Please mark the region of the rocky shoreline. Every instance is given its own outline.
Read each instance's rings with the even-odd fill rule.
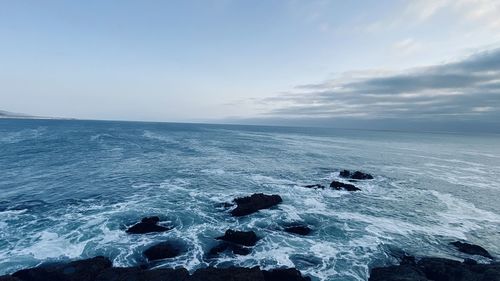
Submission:
[[[133,267],[113,267],[111,261],[105,257],[99,256],[93,258],[63,263],[43,264],[37,267],[20,270],[10,275],[0,276],[0,281],[103,281],[107,280],[118,281],[168,281],[172,280],[187,281],[300,281],[312,280],[307,276],[303,276],[301,272],[294,268],[278,268],[270,270],[263,270],[257,267],[250,268],[240,267],[217,268],[211,267],[198,269],[190,274],[186,268],[152,268],[148,265]],[[405,254],[399,258],[399,265],[372,268],[368,281],[500,281],[500,263],[494,262],[494,257],[485,249],[479,246],[460,241],[456,241],[449,244],[461,252],[473,256],[480,256],[491,260],[491,264],[479,264],[476,260],[468,258],[462,261],[433,257],[424,257],[418,258]],[[223,235],[213,238],[220,243],[206,253],[206,259],[212,259],[225,252],[229,252],[235,255],[248,255],[261,238],[253,231],[247,231],[228,229]],[[237,217],[248,216],[261,210],[275,207],[284,201],[279,195],[269,195],[261,193],[257,193],[249,196],[234,199],[232,203],[222,203],[230,216]],[[143,253],[144,257],[150,262],[176,257],[184,252],[184,248],[174,241],[162,241],[147,248]],[[130,226],[125,232],[130,235],[144,235],[172,230],[174,226],[164,225],[158,216],[144,217],[138,222]],[[350,183],[333,180],[329,187],[335,190],[344,190],[350,192],[363,191],[353,184],[359,181],[372,180],[373,176],[364,172],[344,170],[339,173],[339,178]],[[282,231],[295,235],[308,235],[315,230],[302,222],[298,222],[292,225],[283,226]],[[304,185],[303,188],[326,189],[325,185],[319,184]]]

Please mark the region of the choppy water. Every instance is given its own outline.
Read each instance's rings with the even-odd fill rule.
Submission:
[[[436,134],[212,125],[38,120],[0,120],[0,275],[46,261],[90,257],[101,255],[109,256],[117,267],[144,263],[141,253],[151,243],[168,239],[179,240],[189,251],[158,266],[184,266],[190,269],[212,265],[260,266],[267,268],[282,266],[295,267],[317,280],[367,280],[370,267],[390,263],[389,249],[400,248],[416,255],[464,257],[446,244],[452,240],[463,239],[482,245],[494,255],[500,256],[500,136]],[[249,256],[224,256],[212,261],[204,259],[204,253],[217,243],[212,239],[229,228],[256,231],[262,238]],[[256,192],[281,195],[285,201],[278,207],[241,218],[232,218],[216,204]],[[309,190],[300,185],[318,183],[327,184],[338,175],[339,169],[358,169],[372,173],[376,179],[359,184],[363,191],[355,193],[329,190]],[[158,215],[176,228],[172,231],[153,235],[127,235],[124,231],[127,226],[148,215]],[[305,222],[314,228],[313,235],[301,237],[285,233],[280,227],[293,222]]]

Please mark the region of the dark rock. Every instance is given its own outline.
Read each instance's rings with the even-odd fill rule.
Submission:
[[[308,226],[298,225],[299,226],[294,226],[286,227],[284,230],[289,233],[292,233],[302,235],[308,235],[311,231],[311,230]]]
[[[308,188],[321,189],[325,189],[325,186],[324,186],[320,184],[313,184],[311,185],[305,185],[304,187]]]
[[[397,266],[392,266],[372,269],[369,280],[372,281],[456,281],[500,281],[500,263],[484,264],[477,264],[466,262],[463,263],[458,261],[441,258],[426,257],[419,260],[416,265],[410,263]]]
[[[431,280],[448,281],[467,281],[480,280],[482,279],[477,279],[474,273],[468,270],[466,266],[458,261],[441,258],[422,258],[417,264],[418,268],[422,270],[427,278]]]
[[[126,232],[130,234],[141,234],[159,232],[164,232],[172,229],[172,228],[159,225],[158,224],[160,220],[158,216],[155,216],[151,217],[147,217],[143,218],[140,222],[127,229]]]
[[[356,180],[362,180],[373,179],[373,176],[367,173],[364,173],[360,171],[356,171],[353,173],[352,173],[348,170],[342,170],[339,174],[340,177],[344,178],[348,178]]]
[[[331,185],[330,183],[330,187],[331,187],[338,190],[344,189],[348,191],[359,191],[360,189],[355,186],[351,184],[348,184],[337,181],[332,181]]]
[[[229,251],[237,255],[247,255],[251,253],[251,248],[241,246],[236,244],[224,242],[222,242],[216,246],[211,249],[208,254],[209,258],[216,256],[221,253],[224,252]]]
[[[301,273],[297,269],[293,268],[289,268],[287,269],[275,269],[268,271],[263,271],[265,281],[310,281],[310,277],[303,277]]]
[[[468,258],[464,259],[463,263],[469,265],[476,265],[478,264],[476,260]]]
[[[229,229],[225,232],[224,236],[217,237],[216,239],[218,240],[222,240],[233,243],[246,246],[254,246],[259,239],[258,238],[254,231],[237,231]]]
[[[393,266],[374,268],[372,269],[370,274],[369,281],[430,281],[421,270],[413,266],[405,265],[401,265],[397,266]]]
[[[407,255],[403,255],[405,256],[402,256],[400,263],[400,265],[416,265],[416,261],[414,256]]]
[[[353,179],[358,180],[362,180],[373,179],[373,176],[367,173],[359,172],[361,171],[355,171],[350,177]]]
[[[260,210],[272,207],[282,202],[282,198],[278,195],[267,195],[260,193],[254,194],[248,197],[244,197],[235,199],[234,201],[238,206],[230,212],[234,216],[243,216],[251,214]]]
[[[96,277],[95,281],[183,281],[188,280],[189,276],[189,272],[184,268],[176,269],[161,269],[145,270],[138,267],[133,267],[131,268],[110,268],[105,270],[100,274]]]
[[[349,178],[351,176],[351,172],[348,170],[342,170],[339,174],[340,177],[345,178]]]
[[[449,243],[454,246],[461,252],[472,255],[478,255],[493,259],[493,258],[489,253],[489,252],[480,246],[467,243],[465,243],[458,241],[453,242]]]
[[[110,260],[103,257],[99,256],[94,258],[76,261],[64,264],[58,264],[42,265],[38,267],[18,271],[11,275],[24,281],[93,281],[98,274],[106,268],[110,268],[112,264]]]
[[[177,256],[182,252],[179,246],[173,243],[169,242],[161,242],[147,249],[143,252],[144,256],[149,260],[156,260],[168,258],[172,258]]]
[[[257,267],[249,268],[238,267],[222,268],[215,268],[211,267],[196,270],[191,276],[185,268],[170,269],[166,268],[154,269],[148,269],[141,267],[113,268],[110,261],[106,258],[102,257],[97,257],[91,259],[76,261],[68,263],[47,264],[37,267],[18,271],[11,276],[0,276],[0,281],[310,281],[310,277],[303,277],[299,271],[295,269],[278,269],[267,271],[263,271]]]
[[[160,218],[157,216],[153,216],[151,217],[146,217],[141,220],[142,223],[154,224],[158,224],[160,222]]]
[[[5,276],[0,276],[0,281],[22,281],[22,280],[12,276],[8,275],[3,275]]]
[[[308,277],[303,277],[301,273],[297,269],[293,268],[286,268],[284,269],[275,269],[267,271],[263,271],[264,275],[264,280],[267,281],[309,281],[312,279]]]
[[[189,279],[189,281],[265,281],[263,273],[258,267],[248,268],[233,267],[225,268],[216,268],[210,267],[196,270]]]

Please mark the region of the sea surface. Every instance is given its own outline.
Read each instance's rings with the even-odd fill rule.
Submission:
[[[102,255],[109,257],[116,266],[131,266],[146,263],[141,252],[158,241],[173,240],[185,247],[186,252],[179,257],[157,263],[155,267],[183,266],[191,270],[208,266],[260,266],[264,268],[295,267],[315,280],[367,280],[370,268],[395,263],[394,252],[404,251],[417,256],[431,255],[458,259],[466,257],[447,243],[456,240],[466,240],[483,246],[495,256],[500,257],[500,135],[474,135],[250,126],[60,120],[4,120],[0,121],[0,275],[45,262],[84,258]],[[205,253],[218,242],[213,239],[229,228],[255,231],[261,239],[248,256],[223,255],[215,259],[207,259]],[[231,217],[220,204],[256,192],[281,195],[283,203],[277,207],[239,218]],[[327,186],[342,169],[359,170],[372,173],[376,179],[356,183],[363,191],[352,193],[344,191],[306,189],[303,185],[320,183]],[[146,235],[127,235],[124,230],[143,216],[160,215],[163,224],[176,227],[169,232]],[[298,236],[283,232],[283,226],[300,222],[310,225],[314,230],[310,236]]]

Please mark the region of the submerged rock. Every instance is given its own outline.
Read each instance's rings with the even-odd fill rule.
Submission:
[[[462,242],[458,241],[453,242],[449,243],[454,246],[461,252],[472,255],[478,255],[493,259],[493,258],[489,253],[489,252],[482,247],[480,246]]]
[[[158,224],[160,220],[158,216],[154,216],[152,217],[147,217],[143,218],[140,222],[132,226],[126,230],[127,233],[132,234],[141,234],[159,232],[163,232],[171,230],[172,228],[159,225]]]
[[[352,173],[348,170],[342,170],[339,174],[340,177],[344,178],[348,178],[356,180],[362,180],[373,179],[373,177],[371,174],[360,172],[362,171],[356,171],[353,173]]]
[[[308,188],[321,189],[325,189],[325,186],[324,186],[320,184],[313,184],[311,185],[306,185],[303,187]]]
[[[344,189],[348,191],[359,191],[360,189],[355,186],[351,184],[344,183],[337,181],[334,180],[330,185],[330,187],[331,187],[338,190]]]
[[[255,233],[254,231],[236,231],[230,229],[226,231],[224,235],[216,238],[217,240],[221,240],[241,245],[246,246],[254,246],[259,239]]]
[[[302,235],[307,235],[312,231],[308,226],[299,225],[295,226],[292,226],[284,228],[285,232],[297,234]]]
[[[164,259],[168,258],[172,258],[178,256],[181,252],[181,250],[179,246],[174,244],[175,243],[167,242],[161,242],[145,250],[143,253],[146,258],[151,261],[154,260]]]
[[[224,242],[222,242],[216,246],[211,249],[208,253],[208,257],[210,258],[216,256],[221,253],[229,251],[230,252],[237,255],[247,255],[251,253],[251,248],[241,246],[236,244]]]
[[[247,197],[243,197],[235,199],[234,201],[238,206],[230,212],[232,216],[243,216],[251,214],[256,212],[262,209],[266,209],[274,206],[282,202],[282,198],[278,195],[267,195],[262,193],[258,193]]]

